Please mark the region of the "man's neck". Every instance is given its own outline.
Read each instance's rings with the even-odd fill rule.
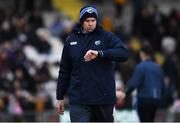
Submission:
[[[142,61],[150,60],[152,58],[149,56],[145,56],[147,57],[142,58]]]

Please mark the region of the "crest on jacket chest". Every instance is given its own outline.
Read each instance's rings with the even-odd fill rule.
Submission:
[[[100,45],[101,43],[101,41],[100,40],[96,40],[95,43],[95,45]]]

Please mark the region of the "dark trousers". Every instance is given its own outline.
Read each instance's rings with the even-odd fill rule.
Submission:
[[[146,99],[140,98],[142,99],[138,99],[137,106],[137,110],[139,117],[140,121],[143,122],[153,122],[155,118],[156,112],[159,106],[160,100],[154,99]]]
[[[70,116],[71,122],[113,122],[113,109],[114,105],[70,105]]]

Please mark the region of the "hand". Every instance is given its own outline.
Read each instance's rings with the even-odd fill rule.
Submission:
[[[64,100],[57,100],[56,105],[57,110],[58,114],[59,114],[63,115],[64,113]]]
[[[96,58],[97,58],[98,55],[98,51],[92,50],[88,50],[85,55],[84,57],[85,61],[90,61]]]
[[[123,100],[126,96],[126,94],[122,91],[116,91],[116,97],[119,99]]]

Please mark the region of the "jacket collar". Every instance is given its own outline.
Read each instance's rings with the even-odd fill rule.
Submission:
[[[77,23],[72,30],[72,33],[79,34],[83,34],[82,29],[82,24],[81,23]],[[99,32],[103,31],[103,29],[98,23],[94,31],[90,33],[101,33]]]

